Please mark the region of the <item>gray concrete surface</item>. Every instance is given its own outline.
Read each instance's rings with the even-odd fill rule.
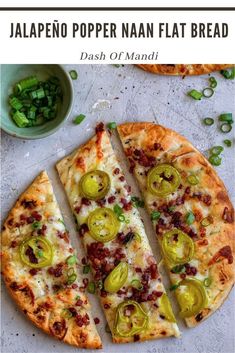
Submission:
[[[2,162],[1,191],[2,219],[6,216],[18,196],[30,183],[35,176],[43,169],[47,170],[51,179],[67,225],[70,230],[73,244],[77,247],[81,258],[83,253],[76,235],[76,232],[67,201],[54,168],[56,162],[86,140],[92,136],[96,122],[153,121],[174,129],[188,138],[203,154],[213,145],[221,145],[224,138],[234,139],[232,132],[223,135],[218,129],[217,123],[210,127],[202,125],[202,118],[209,116],[215,118],[225,112],[234,112],[235,108],[234,93],[234,81],[226,80],[218,73],[213,74],[219,82],[213,98],[196,101],[188,97],[186,93],[193,88],[201,90],[208,85],[208,76],[192,77],[161,77],[146,73],[131,65],[117,68],[110,65],[64,65],[67,70],[76,69],[79,76],[78,80],[73,82],[74,86],[75,98],[72,114],[64,126],[55,134],[45,139],[33,141],[25,141],[11,137],[2,132],[1,151]],[[221,353],[234,353],[233,331],[234,327],[234,291],[221,308],[212,317],[194,329],[187,329],[183,323],[179,323],[183,338],[178,339],[174,338],[135,344],[118,346],[111,343],[110,335],[105,332],[105,320],[99,306],[98,299],[90,295],[94,317],[99,317],[102,321],[97,327],[104,343],[103,353]],[[2,343],[1,347],[3,353],[75,353],[77,349],[52,339],[31,324],[17,308],[6,291],[3,283],[1,287],[2,297],[1,305]],[[228,189],[230,195],[234,202],[234,148],[225,148],[222,165],[216,168]],[[154,251],[158,259],[157,247],[152,230],[146,220],[146,228]],[[86,118],[81,125],[76,126],[72,122],[73,118],[80,113],[86,114]],[[115,142],[118,152],[120,146]]]

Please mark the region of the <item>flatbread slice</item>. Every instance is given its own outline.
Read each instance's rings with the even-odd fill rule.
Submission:
[[[144,122],[142,123],[128,123],[118,126],[118,130],[125,152],[130,164],[130,171],[134,173],[145,200],[145,204],[151,217],[162,252],[166,264],[181,308],[181,314],[185,319],[188,326],[195,326],[219,308],[228,295],[234,283],[234,211],[224,185],[213,168],[198,150],[193,147],[190,142],[176,132],[159,125]]]
[[[151,249],[140,217],[137,209],[133,204],[131,200],[130,188],[127,184],[110,142],[108,135],[104,130],[102,123],[96,129],[96,135],[82,146],[57,164],[57,170],[68,197],[73,212],[79,226],[79,234],[84,245],[85,250],[94,275],[94,282],[88,286],[95,286],[98,294],[115,343],[133,342],[172,336],[179,336],[179,331],[159,274],[156,262]]]
[[[20,197],[10,212],[4,224],[2,234],[2,272],[7,288],[15,301],[30,320],[40,328],[50,335],[69,344],[89,349],[102,347],[101,340],[97,332],[91,313],[87,297],[79,288],[83,286],[77,275],[77,257],[71,245],[68,232],[65,227],[52,187],[46,172],[40,174]]]
[[[214,71],[224,70],[233,66],[233,64],[138,64],[137,66],[146,71],[147,71],[151,72],[155,74],[170,75],[178,75],[182,76],[187,75],[201,75],[210,73]]]

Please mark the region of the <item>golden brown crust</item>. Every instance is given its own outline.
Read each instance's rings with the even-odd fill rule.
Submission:
[[[47,268],[39,270],[37,279],[44,284],[45,280],[45,287],[37,288],[37,280],[34,281],[34,277],[38,273],[30,274],[30,268],[22,264],[19,253],[19,246],[22,240],[32,234],[32,224],[27,222],[27,218],[32,216],[32,212],[42,216],[43,224],[51,227],[51,221],[47,222],[52,217],[58,217],[62,219],[60,212],[53,193],[52,187],[46,172],[42,172],[19,198],[9,214],[4,224],[2,234],[2,271],[6,286],[14,300],[30,320],[38,327],[50,335],[65,342],[79,347],[88,348],[102,348],[101,341],[98,335],[92,318],[90,316],[90,324],[84,327],[79,327],[75,323],[75,319],[64,319],[61,315],[62,311],[66,308],[75,306],[75,298],[78,294],[83,300],[84,304],[79,312],[84,315],[90,311],[89,305],[84,294],[74,288],[61,289],[58,293],[53,293],[50,281],[47,283]],[[67,233],[67,237],[58,241],[62,246],[64,253],[70,247]],[[52,242],[53,238],[49,240]]]
[[[205,309],[196,317],[188,318],[186,321],[188,326],[194,326],[214,312],[218,308],[221,306],[234,284],[234,263],[233,259],[235,254],[234,243],[234,210],[225,187],[223,183],[215,171],[203,155],[190,144],[185,138],[174,131],[166,128],[162,126],[144,122],[145,123],[128,123],[118,126],[118,130],[126,154],[131,164],[145,198],[149,198],[146,186],[145,168],[139,165],[133,154],[133,149],[142,150],[147,157],[159,158],[157,163],[168,163],[172,164],[180,171],[183,185],[190,186],[185,183],[187,175],[193,172],[199,176],[200,180],[199,186],[191,186],[191,193],[189,197],[186,197],[187,207],[191,209],[197,217],[194,228],[197,233],[195,239],[195,244],[196,248],[195,255],[196,260],[200,263],[200,271],[205,274],[208,269],[213,281],[209,289],[209,295],[211,296],[210,307]],[[202,218],[209,215],[212,224],[206,228],[206,235],[200,232],[204,231],[200,225]],[[149,212],[152,212],[151,203],[146,202]],[[141,176],[139,173],[140,169],[142,172]],[[184,212],[180,208],[179,211]]]
[[[170,75],[178,75],[182,76],[189,75],[201,75],[229,68],[233,66],[233,64],[138,64],[137,66],[146,71],[151,72],[155,74]]]

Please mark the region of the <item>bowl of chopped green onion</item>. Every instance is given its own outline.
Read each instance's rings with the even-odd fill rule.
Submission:
[[[39,64],[18,64],[16,65],[1,65],[1,128],[7,133],[15,137],[26,139],[38,139],[46,137],[57,131],[62,125],[70,114],[73,102],[73,88],[71,79],[68,73],[59,65],[45,64],[47,65]]]

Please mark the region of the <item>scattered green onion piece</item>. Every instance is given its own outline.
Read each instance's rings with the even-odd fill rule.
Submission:
[[[96,293],[95,292],[96,287],[94,282],[89,282],[87,287],[87,291],[92,294]]]
[[[175,274],[181,273],[184,269],[184,265],[177,265],[175,266],[171,269],[172,274],[173,273],[177,273]]]
[[[102,280],[100,280],[96,282],[96,287],[101,290],[103,288],[103,284]]]
[[[218,166],[221,165],[222,158],[217,155],[211,155],[209,158],[209,162],[214,166]]]
[[[169,291],[173,291],[177,289],[180,285],[180,283],[176,284],[171,285],[169,289],[171,290]]]
[[[113,130],[117,128],[117,126],[116,122],[111,122],[107,124],[107,126],[109,130]]]
[[[125,216],[122,214],[121,214],[117,216],[117,219],[121,222],[125,222],[126,220]]]
[[[201,225],[204,227],[206,227],[210,225],[211,223],[210,219],[207,217],[206,217],[201,221]]]
[[[235,67],[233,67],[230,71],[228,70],[221,70],[220,73],[225,77],[223,78],[230,79],[234,79],[235,75]]]
[[[75,282],[77,278],[77,276],[74,272],[72,275],[68,277],[68,281],[67,282],[69,285]]]
[[[194,89],[188,92],[188,96],[189,96],[196,100],[201,100],[201,99],[203,96],[204,95],[200,92]]]
[[[227,139],[223,141],[224,143],[227,147],[231,147],[232,145],[232,141],[228,139]]]
[[[216,81],[215,77],[210,77],[209,80],[210,84],[210,88],[214,88],[212,89],[216,88],[217,84],[217,79]]]
[[[84,120],[86,116],[83,114],[79,114],[81,115],[76,116],[74,120],[73,119],[74,124],[78,125]]]
[[[161,214],[159,211],[153,211],[151,214],[151,220],[158,220],[160,218]]]
[[[61,314],[62,318],[67,319],[73,318],[72,317],[72,313],[67,309],[63,309],[62,313]]]
[[[186,215],[185,220],[188,225],[190,225],[194,223],[195,219],[195,217],[193,213],[192,212],[188,212]]]
[[[203,121],[205,125],[210,126],[214,124],[214,119],[207,117],[208,118],[204,118]]]
[[[225,114],[221,114],[219,117],[219,121],[228,122],[226,123],[232,124],[234,122],[232,117],[232,113],[223,113]]]
[[[207,88],[203,89],[202,93],[203,97],[208,98],[212,97],[214,93],[214,90],[210,87],[205,87]]]
[[[221,125],[220,128],[221,132],[225,133],[229,133],[232,129],[232,125],[228,123],[225,123]]]
[[[68,265],[72,265],[76,263],[76,256],[74,255],[69,256],[66,260],[66,262]]]
[[[139,233],[135,233],[134,238],[137,242],[141,243],[142,242],[142,238]]]
[[[88,274],[90,271],[90,266],[89,265],[85,265],[83,268],[83,274]]]
[[[225,149],[221,146],[215,146],[210,149],[210,153],[213,155],[218,155]]]
[[[205,287],[209,287],[211,285],[212,281],[211,277],[206,277],[208,278],[204,279],[203,283]]]
[[[125,223],[128,224],[130,223],[130,220],[129,219],[125,219]]]
[[[76,80],[78,77],[77,71],[76,70],[73,70],[69,71],[70,76],[72,80]]]
[[[33,229],[37,229],[41,227],[41,223],[37,221],[32,224]]]
[[[199,182],[198,178],[196,177],[198,176],[191,174],[193,175],[189,175],[187,178],[187,182],[192,185],[197,185]]]
[[[139,198],[139,197],[134,196],[130,198],[132,199],[131,200],[134,206],[134,207],[139,208],[143,208],[144,206],[144,201]]]
[[[168,212],[173,212],[176,208],[176,206],[171,206],[168,208]]]
[[[37,253],[38,257],[43,257],[44,255],[43,251],[41,250],[40,249]]]
[[[63,220],[64,219],[58,219],[58,222],[62,223],[65,227],[65,224]]]
[[[14,117],[12,117],[15,122],[17,126],[21,128],[26,127],[29,122],[29,121],[23,112],[17,111],[16,111],[13,116]]]
[[[122,214],[123,214],[123,209],[117,204],[116,204],[113,209],[116,215],[118,216]]]
[[[141,282],[139,281],[141,280],[135,279],[134,278],[131,282],[131,286],[140,291],[141,290],[143,289],[143,286]]]

